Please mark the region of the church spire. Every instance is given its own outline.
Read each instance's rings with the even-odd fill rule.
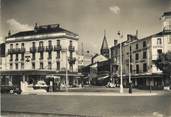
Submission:
[[[107,41],[106,36],[106,31],[104,29],[104,36],[101,48],[101,55],[102,55],[108,58],[109,56],[109,50]]]

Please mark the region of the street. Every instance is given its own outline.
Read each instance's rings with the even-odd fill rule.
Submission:
[[[23,112],[27,115],[33,116],[35,114],[39,114],[43,116],[49,115],[54,116],[102,116],[106,117],[111,116],[158,116],[171,116],[171,95],[146,96],[92,96],[76,96],[48,95],[13,95],[3,94],[1,97],[1,105],[2,115],[10,115],[11,112],[21,112],[21,114],[17,114],[21,116]]]

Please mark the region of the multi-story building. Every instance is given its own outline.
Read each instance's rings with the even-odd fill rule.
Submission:
[[[163,24],[162,31],[144,38],[140,39],[133,35],[128,35],[127,37],[127,41],[123,42],[122,43],[122,59],[123,67],[122,72],[123,70],[124,83],[125,87],[128,84],[129,80],[129,72],[131,75],[131,82],[132,80],[134,86],[137,87],[147,87],[151,86],[159,88],[161,88],[168,82],[167,79],[162,77],[162,71],[161,71],[155,66],[154,62],[158,57],[160,53],[165,53],[169,51],[171,51],[171,28],[170,23],[171,25],[171,12],[167,12],[162,15]],[[113,65],[113,75],[116,76],[120,76],[120,68],[119,70],[120,62],[120,44],[117,44],[117,41],[115,41],[115,45],[111,48],[111,56]]]
[[[1,72],[1,76],[2,75],[10,80],[13,84],[17,85],[21,84],[19,82],[22,80],[35,83],[37,80],[46,79],[47,76],[52,74],[60,77],[62,82],[65,82],[66,76],[66,71],[68,72],[68,76],[69,84],[71,85],[76,82],[77,84],[79,78],[74,79],[75,77],[79,77],[78,72],[78,65],[77,56],[78,44],[79,36],[76,34],[65,29],[61,28],[59,24],[45,25],[38,26],[37,23],[34,28],[34,30],[15,33],[16,34],[12,34],[9,32],[8,36],[5,41],[6,47],[6,53],[5,57],[6,63],[5,70]]]

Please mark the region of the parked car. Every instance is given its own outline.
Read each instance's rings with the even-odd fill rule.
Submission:
[[[37,84],[36,84],[32,87],[35,89],[47,89],[48,87],[48,85],[44,82],[46,81],[38,81]]]
[[[0,91],[1,89],[1,93],[5,93],[16,94],[21,94],[21,92],[22,92],[20,88],[16,86],[2,85],[0,87],[1,87]]]
[[[108,82],[106,86],[108,88],[115,88],[116,86],[114,83]]]

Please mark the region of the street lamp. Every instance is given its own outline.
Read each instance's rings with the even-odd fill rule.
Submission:
[[[129,93],[132,93],[132,87],[131,74],[131,67],[130,69],[131,65],[131,58],[132,60],[131,55],[131,51],[130,40],[128,40],[129,42],[128,41],[129,45],[129,71],[128,69],[129,73]],[[128,38],[129,38],[129,37],[128,36]]]
[[[120,93],[123,93],[123,83],[122,70],[122,43],[120,43]],[[122,36],[119,30],[118,33],[118,34],[120,41],[121,39],[123,36],[123,34]]]

